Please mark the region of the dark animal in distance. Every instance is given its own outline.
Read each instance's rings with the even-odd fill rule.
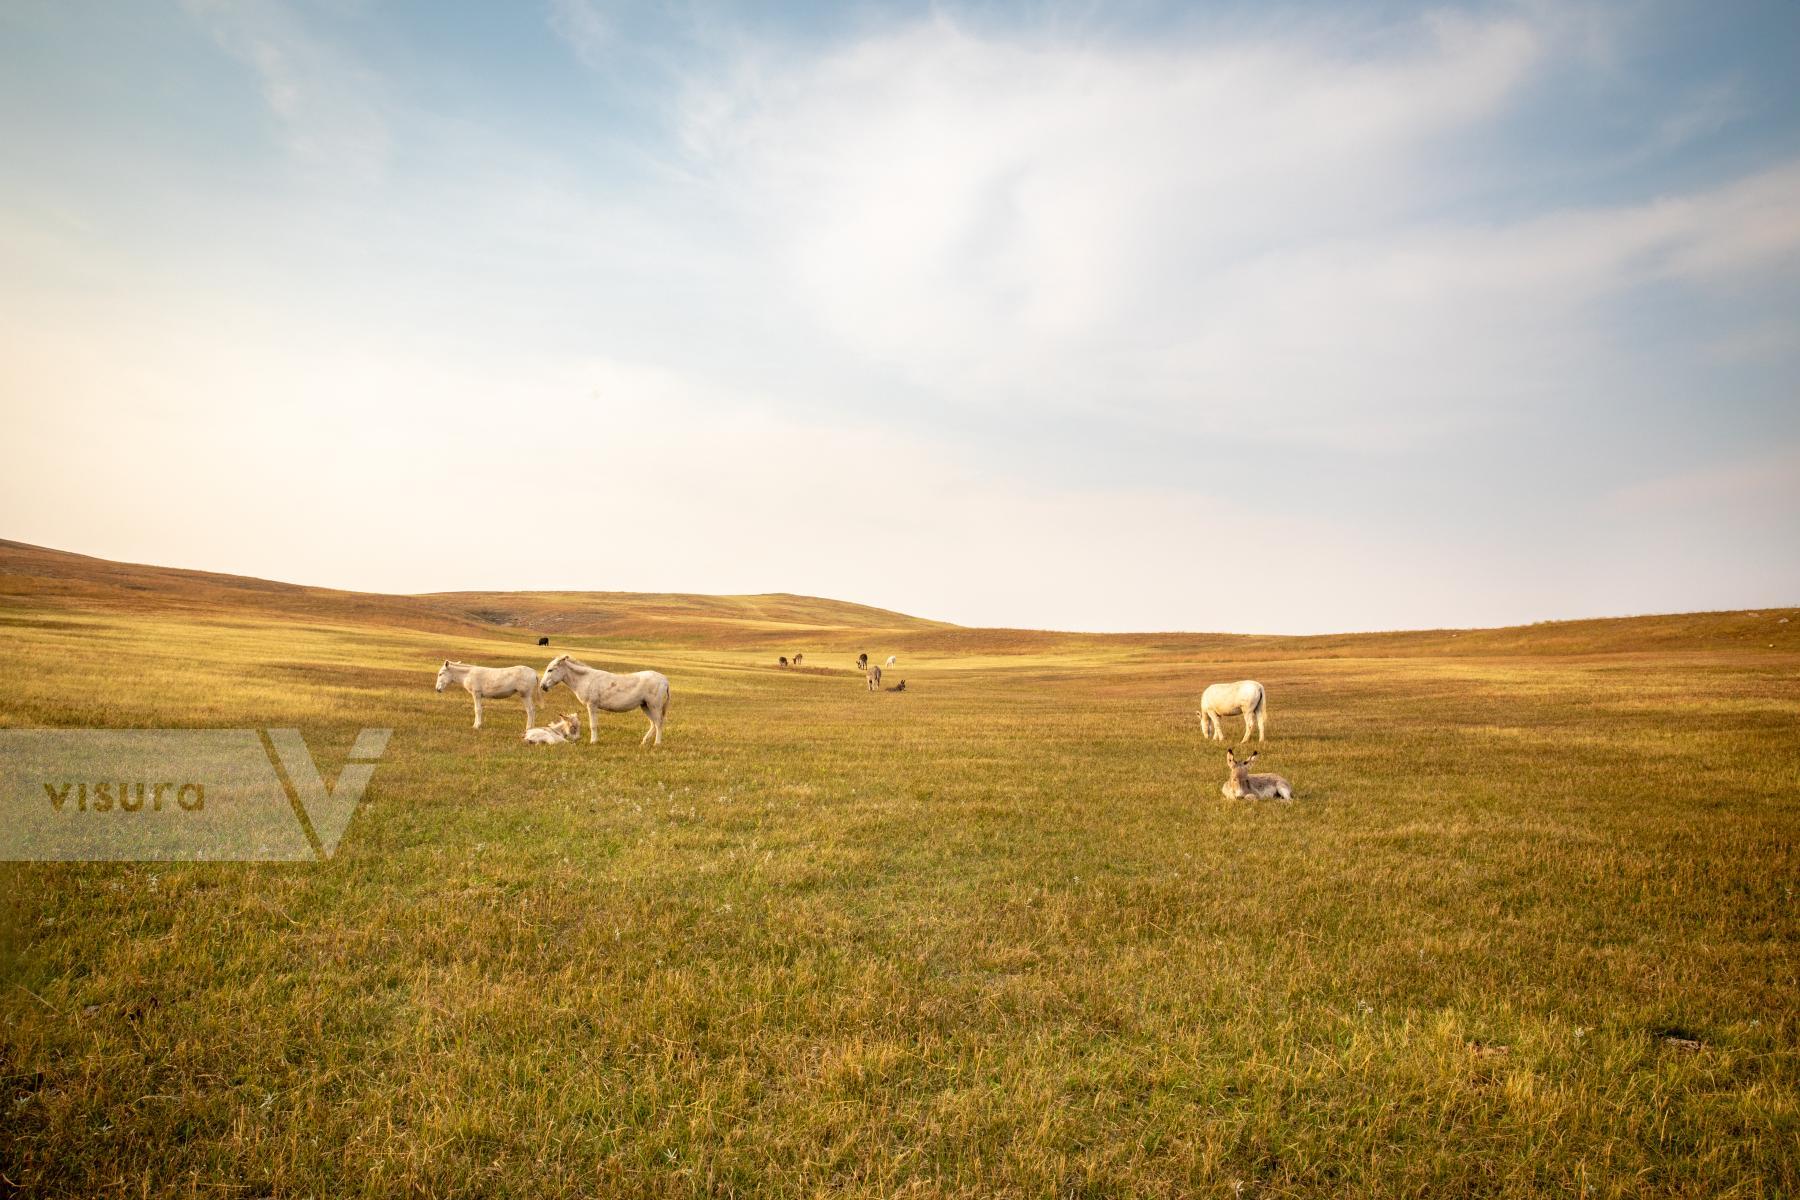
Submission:
[[[867,670],[869,662],[867,653],[860,653],[856,661],[859,670]]]
[[[792,659],[792,663],[796,668],[802,665],[804,656],[803,653],[797,653]]]
[[[550,640],[546,635],[538,639],[537,644],[540,646],[546,646],[550,644]]]
[[[784,656],[778,657],[778,666],[785,668],[789,665],[789,660]]]

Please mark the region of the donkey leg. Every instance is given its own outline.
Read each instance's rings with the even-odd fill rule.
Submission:
[[[590,736],[590,744],[597,744],[597,723],[595,706],[590,701],[586,705],[588,717]]]
[[[1240,744],[1248,741],[1253,730],[1255,720],[1253,710],[1246,708],[1244,712],[1245,729],[1242,737],[1240,740]]]
[[[473,728],[477,730],[482,729],[483,719],[483,711],[482,700],[479,695],[473,695],[474,711],[474,721]]]
[[[527,717],[527,730],[535,725],[535,700],[532,689],[528,689],[521,694]]]
[[[1265,739],[1265,709],[1259,704],[1256,710],[1256,725],[1257,739],[1261,744]]]

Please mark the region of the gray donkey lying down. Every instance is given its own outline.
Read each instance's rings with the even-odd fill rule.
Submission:
[[[1254,798],[1292,800],[1291,784],[1283,777],[1275,774],[1251,774],[1249,768],[1260,755],[1255,751],[1245,760],[1237,760],[1233,751],[1228,749],[1226,753],[1227,766],[1230,777],[1221,787],[1222,795],[1230,799]]]

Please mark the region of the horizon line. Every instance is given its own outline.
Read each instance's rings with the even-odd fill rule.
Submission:
[[[1549,625],[1707,615],[1758,614],[1765,610],[1800,610],[1800,603],[1782,602],[1732,608],[1562,616],[1502,625],[1454,625],[1325,630],[1301,633],[1190,629],[1094,630],[1012,625],[967,625],[854,600],[792,592],[701,592],[676,590],[563,587],[514,589],[458,588],[423,591],[379,591],[300,582],[212,569],[126,560],[0,537],[0,548],[19,548],[121,566],[242,580],[293,588],[392,599],[420,599],[466,595],[508,596],[577,595],[667,596],[719,599],[750,599],[774,597],[821,601],[960,630],[1037,633],[1105,637],[1209,636],[1213,637],[1297,639],[1423,633],[1492,632]]]

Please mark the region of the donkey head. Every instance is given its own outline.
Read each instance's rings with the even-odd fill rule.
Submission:
[[[541,690],[548,691],[566,678],[567,671],[568,655],[558,655],[548,664],[541,681]]]
[[[435,690],[441,693],[452,680],[450,669],[450,660],[445,660],[437,674]]]

